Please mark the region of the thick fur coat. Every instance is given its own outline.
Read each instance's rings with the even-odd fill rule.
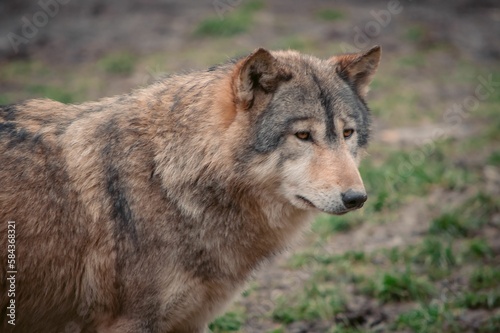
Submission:
[[[290,51],[270,52],[260,48],[248,56],[204,71],[172,76],[130,94],[77,105],[67,105],[48,100],[32,100],[0,108],[0,262],[7,262],[7,221],[16,221],[16,326],[8,324],[7,266],[0,265],[0,331],[5,332],[122,332],[128,333],[204,332],[207,325],[262,263],[285,249],[317,212],[341,214],[360,207],[367,198],[357,167],[369,135],[369,112],[364,100],[367,86],[379,63],[380,49],[376,47],[364,53],[337,56],[324,60]]]

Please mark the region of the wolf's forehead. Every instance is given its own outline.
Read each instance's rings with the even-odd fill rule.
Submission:
[[[336,72],[332,67],[326,66],[304,66],[294,77],[295,83],[288,93],[289,96],[292,96],[309,106],[318,109],[321,113],[329,118],[336,116],[343,117],[351,117],[355,118],[359,117],[359,113],[363,111],[363,105],[352,89]]]

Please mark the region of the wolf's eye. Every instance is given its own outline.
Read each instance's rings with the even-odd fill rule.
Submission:
[[[353,135],[354,131],[353,129],[344,129],[343,132],[343,137],[346,139],[350,138]]]
[[[310,132],[304,131],[299,132],[295,133],[295,136],[301,140],[305,141],[309,141],[311,140],[311,136]]]

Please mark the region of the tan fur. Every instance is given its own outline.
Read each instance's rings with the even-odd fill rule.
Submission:
[[[351,188],[363,189],[355,157],[351,156],[352,144],[344,144],[333,150],[320,141],[314,149],[303,146],[298,154],[296,137],[289,135],[281,148],[269,153],[257,153],[249,149],[255,140],[255,124],[278,89],[295,80],[302,86],[309,79],[294,67],[300,56],[294,52],[269,52],[261,49],[234,64],[227,64],[216,70],[172,77],[130,94],[77,105],[67,105],[47,100],[34,100],[0,109],[0,180],[0,232],[1,262],[6,262],[6,221],[16,222],[17,287],[16,292],[16,326],[7,325],[5,311],[0,320],[1,332],[204,332],[205,327],[243,285],[249,275],[270,258],[286,249],[317,212],[324,198]],[[0,268],[1,310],[6,309],[6,266]],[[318,206],[314,209],[296,201],[295,194],[303,189]],[[317,133],[325,133],[324,123],[308,122],[296,125],[316,129]],[[283,162],[284,153],[298,156]],[[314,59],[316,66],[333,66]]]
[[[368,92],[368,85],[371,81],[379,64],[381,51],[380,47],[375,47],[361,54],[348,54],[332,57],[331,61],[338,64],[338,72],[346,75],[351,78],[353,85],[357,87],[360,94],[365,97]]]

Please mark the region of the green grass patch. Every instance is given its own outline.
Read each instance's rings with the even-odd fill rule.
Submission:
[[[424,55],[420,53],[416,53],[414,54],[402,57],[398,59],[398,63],[400,66],[407,67],[423,67],[426,63],[426,59]]]
[[[4,80],[15,80],[21,77],[34,78],[48,75],[50,72],[49,66],[46,65],[41,62],[37,61],[25,60],[17,60],[6,63],[0,66],[0,76]]]
[[[500,307],[500,294],[497,290],[492,292],[484,292],[478,293],[472,292],[468,292],[460,296],[457,302],[458,306],[465,307],[471,309],[487,309],[491,310]]]
[[[335,21],[343,19],[346,16],[342,12],[337,10],[331,9],[321,9],[316,12],[316,17],[322,20],[327,21]]]
[[[292,255],[288,262],[289,267],[296,269],[303,267],[310,263],[312,259],[312,255],[309,253],[298,253]]]
[[[283,327],[279,327],[281,328],[272,329],[267,331],[266,333],[285,333],[285,331]]]
[[[300,268],[312,264],[317,264],[323,266],[327,266],[333,264],[340,264],[344,263],[349,264],[362,263],[366,263],[367,259],[367,255],[361,251],[346,251],[345,253],[337,255],[333,255],[326,253],[316,251],[312,252],[305,252],[294,254],[290,259],[288,263],[290,267],[295,269]]]
[[[408,253],[411,250],[407,249],[402,249],[398,247],[392,247],[394,248],[386,249],[382,249],[382,252],[385,257],[387,257],[390,262],[394,265],[398,263],[402,263],[408,259]]]
[[[477,290],[498,287],[500,282],[500,268],[488,266],[483,266],[485,267],[480,267],[474,270],[471,274],[469,278],[469,285],[472,289]]]
[[[244,322],[244,316],[242,312],[235,312],[231,311],[226,313],[222,316],[215,319],[209,326],[210,330],[215,333],[219,333],[239,331],[241,327]]]
[[[443,327],[444,323],[448,322],[449,326],[457,326],[452,324],[454,321],[449,311],[444,306],[435,304],[421,304],[415,309],[406,312],[399,315],[395,321],[393,328],[398,331],[405,331],[408,329],[414,333],[440,333],[444,332]],[[452,327],[448,327],[449,331],[453,332]]]
[[[357,288],[360,293],[367,296],[379,299],[382,303],[411,301],[425,301],[430,300],[435,293],[435,287],[426,277],[420,276],[408,268],[403,272],[397,271],[395,266],[385,266],[384,270],[379,273],[375,278],[366,276],[360,276],[356,282],[358,283]]]
[[[469,227],[474,228],[479,228],[483,226],[486,222],[487,217],[500,212],[500,202],[490,195],[482,192],[478,192],[477,194],[466,201],[462,207],[461,212],[468,218],[469,222]]]
[[[493,251],[489,244],[483,239],[473,239],[468,242],[466,252],[465,250],[464,256],[473,260],[480,259],[484,259],[491,258],[493,255]]]
[[[342,256],[343,259],[354,263],[365,263],[367,260],[367,256],[364,252],[360,251],[346,251]]]
[[[222,17],[216,17],[208,18],[200,22],[194,33],[199,36],[224,37],[228,37],[243,33],[249,29],[253,22],[253,15],[264,6],[262,1],[249,1],[232,10],[228,10]]]
[[[337,289],[330,287],[326,287],[313,282],[304,288],[304,290],[298,294],[279,298],[275,307],[272,313],[272,317],[274,321],[285,324],[289,324],[293,322],[303,320],[330,319],[340,312],[345,311],[346,307],[346,303],[344,295]]]
[[[7,96],[3,94],[0,94],[0,105],[4,105],[9,104],[11,103],[11,99]]]
[[[446,155],[447,148],[444,143],[435,143],[431,146],[424,146],[409,150],[382,152],[384,159],[383,165],[376,165],[372,159],[364,159],[360,167],[360,171],[369,194],[369,199],[362,210],[368,214],[372,212],[385,212],[391,209],[398,208],[404,201],[413,196],[420,196],[424,195],[437,186],[452,190],[459,190],[476,181],[476,176],[467,169],[454,165]]]
[[[336,216],[332,216],[322,215],[316,219],[312,226],[312,231],[320,236],[320,237],[325,238],[335,233],[346,232],[350,230],[355,226],[360,225],[361,221],[355,218],[355,215]]]
[[[47,98],[64,103],[71,103],[75,101],[75,96],[74,94],[59,87],[39,84],[36,84],[27,86],[28,92],[34,96],[31,97]]]
[[[494,166],[500,166],[500,151],[496,151],[492,153],[491,154],[487,159],[487,163]],[[498,128],[495,129],[498,131]]]
[[[438,280],[450,274],[452,270],[457,264],[458,260],[454,252],[451,242],[441,238],[433,237],[431,238],[425,238],[422,244],[416,248],[416,256],[412,259],[416,263],[424,266],[427,272],[427,276],[433,280]]]
[[[337,325],[328,332],[335,333],[365,333],[372,332],[367,330],[366,329],[348,326],[345,326],[340,324],[338,325]]]
[[[425,278],[419,277],[408,270],[402,273],[397,272],[393,273],[389,273],[387,272],[383,274],[381,279],[376,286],[375,294],[377,298],[384,302],[416,300],[427,300],[434,294],[434,287]]]
[[[254,291],[258,289],[258,284],[254,281],[252,281],[252,282],[248,284],[245,290],[241,293],[242,297],[246,298],[247,297],[251,295]]]
[[[294,254],[291,258],[288,263],[290,267],[295,269],[304,267],[305,266],[313,264],[325,265],[329,265],[340,260],[340,257],[324,253],[320,253],[315,251],[316,252],[306,252]]]
[[[471,236],[479,232],[488,221],[488,217],[498,212],[500,208],[496,200],[491,195],[479,192],[477,194],[468,199],[458,208],[443,213],[433,220],[429,229],[429,233],[433,235],[446,235],[454,237],[462,237]]]
[[[469,199],[467,203],[469,205],[473,208],[475,213],[481,210],[486,214],[490,214],[493,213],[498,212],[500,203],[494,198],[490,195],[482,192],[478,192],[477,194]]]
[[[375,100],[370,103],[371,108],[374,115],[391,122],[394,125],[400,125],[407,123],[415,124],[420,120],[422,115],[417,112],[414,106],[418,104],[420,98],[415,91],[404,89],[400,89],[400,93],[397,95],[390,95],[384,98],[384,100]],[[398,115],[390,114],[387,110],[398,110]],[[400,122],[404,120],[404,123]]]
[[[462,218],[458,213],[454,212],[448,212],[439,216],[432,221],[429,229],[429,233],[435,235],[445,234],[456,237],[462,237],[466,236],[468,231]]]
[[[500,315],[497,314],[488,319],[483,323],[480,326],[477,331],[479,333],[498,333],[498,329],[500,326]]]
[[[425,30],[422,27],[418,26],[415,26],[408,28],[405,34],[405,38],[410,41],[413,42],[417,42],[421,41],[425,34]]]
[[[106,72],[112,74],[117,74],[128,75],[132,73],[134,69],[137,59],[134,55],[126,52],[118,52],[114,53],[111,53],[103,57],[98,61],[98,65]]]
[[[281,39],[274,44],[274,48],[279,49],[290,49],[305,52],[314,48],[314,44],[313,41],[303,38],[296,36],[289,36],[282,39]]]

